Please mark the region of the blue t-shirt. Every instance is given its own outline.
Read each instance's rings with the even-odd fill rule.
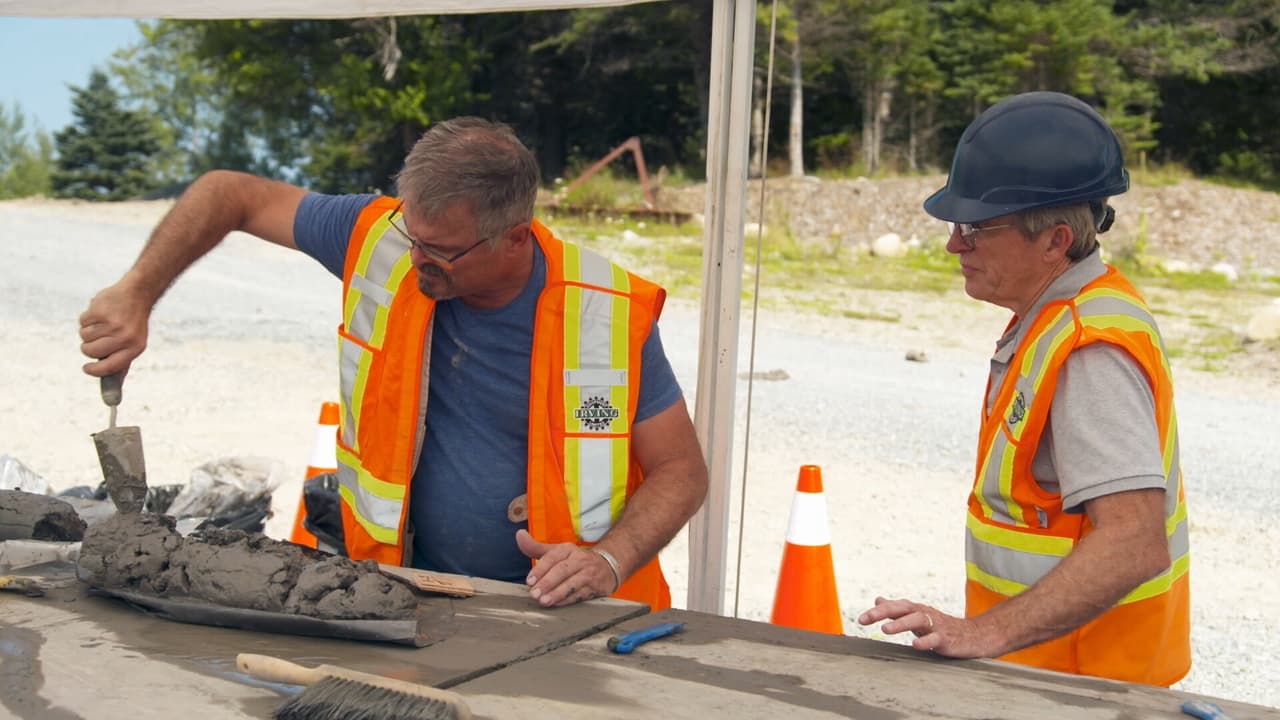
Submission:
[[[432,337],[428,407],[425,438],[410,492],[410,518],[414,530],[413,565],[423,569],[523,582],[530,563],[515,544],[514,533],[526,524],[507,520],[508,503],[526,491],[529,371],[536,300],[545,284],[547,261],[535,242],[533,273],[522,292],[504,307],[491,310],[471,308],[459,299],[437,302]],[[358,214],[376,195],[331,196],[312,193],[303,198],[294,223],[295,244],[341,278],[347,245]],[[651,418],[683,397],[666,355],[655,323],[643,348],[640,386],[636,422]]]

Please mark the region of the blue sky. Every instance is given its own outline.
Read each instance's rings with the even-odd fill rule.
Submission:
[[[70,85],[84,87],[93,66],[104,66],[116,49],[135,43],[140,37],[134,19],[57,19],[0,17],[0,104],[10,107],[15,100],[27,119],[29,128],[36,124],[51,134],[72,122]]]

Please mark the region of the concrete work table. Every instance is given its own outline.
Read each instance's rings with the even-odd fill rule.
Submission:
[[[325,663],[453,689],[464,697],[478,718],[769,718],[776,720],[847,717],[875,720],[923,717],[972,718],[1184,718],[1178,707],[1189,694],[1142,686],[1043,672],[995,661],[947,661],[894,644],[791,630],[766,624],[675,610],[646,616],[644,606],[606,599],[557,610],[544,610],[511,585],[512,592],[463,599],[423,596],[422,609],[433,645],[417,648],[256,632],[172,622],[147,615],[118,600],[88,596],[78,584],[36,599],[0,592],[0,718],[173,719],[176,712],[195,719],[268,718],[291,687],[259,683],[238,673],[233,665],[237,652],[262,653],[309,665]],[[606,650],[608,636],[660,621],[685,622],[684,632],[646,644],[627,656]],[[1280,718],[1280,711],[1225,701],[1215,701],[1234,718]]]

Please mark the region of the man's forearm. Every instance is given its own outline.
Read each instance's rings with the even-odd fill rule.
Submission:
[[[654,556],[669,543],[701,505],[706,494],[707,484],[705,468],[700,457],[695,460],[682,460],[669,462],[649,475],[629,499],[621,516],[615,525],[599,542],[598,546],[614,555],[619,562],[624,579]]]

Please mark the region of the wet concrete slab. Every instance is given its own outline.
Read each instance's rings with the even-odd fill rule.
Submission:
[[[1001,662],[945,660],[904,646],[858,638],[825,635],[699,613],[672,610],[632,620],[574,644],[462,684],[452,689],[463,695],[478,718],[655,718],[796,720],[853,717],[863,720],[896,720],[903,718],[1023,719],[1028,718],[1133,720],[1144,718],[1188,718],[1179,711],[1183,700],[1200,696],[1157,688],[1041,671]],[[643,628],[656,622],[684,622],[683,632],[646,643],[627,656],[609,651],[606,640],[616,633]],[[1280,718],[1280,710],[1215,700],[1233,718]]]
[[[246,652],[275,656],[305,665],[331,664],[408,681],[447,687],[555,649],[648,612],[645,605],[606,599],[555,610],[542,609],[517,586],[507,586],[506,592],[461,599],[422,595],[419,609],[420,629],[431,643],[424,648],[251,631],[175,622],[154,617],[118,600],[88,595],[83,586],[76,585],[34,598],[0,592],[0,717],[38,718],[173,719],[176,712],[198,718],[267,718],[292,687],[260,683],[239,673],[234,666],[236,654]]]

